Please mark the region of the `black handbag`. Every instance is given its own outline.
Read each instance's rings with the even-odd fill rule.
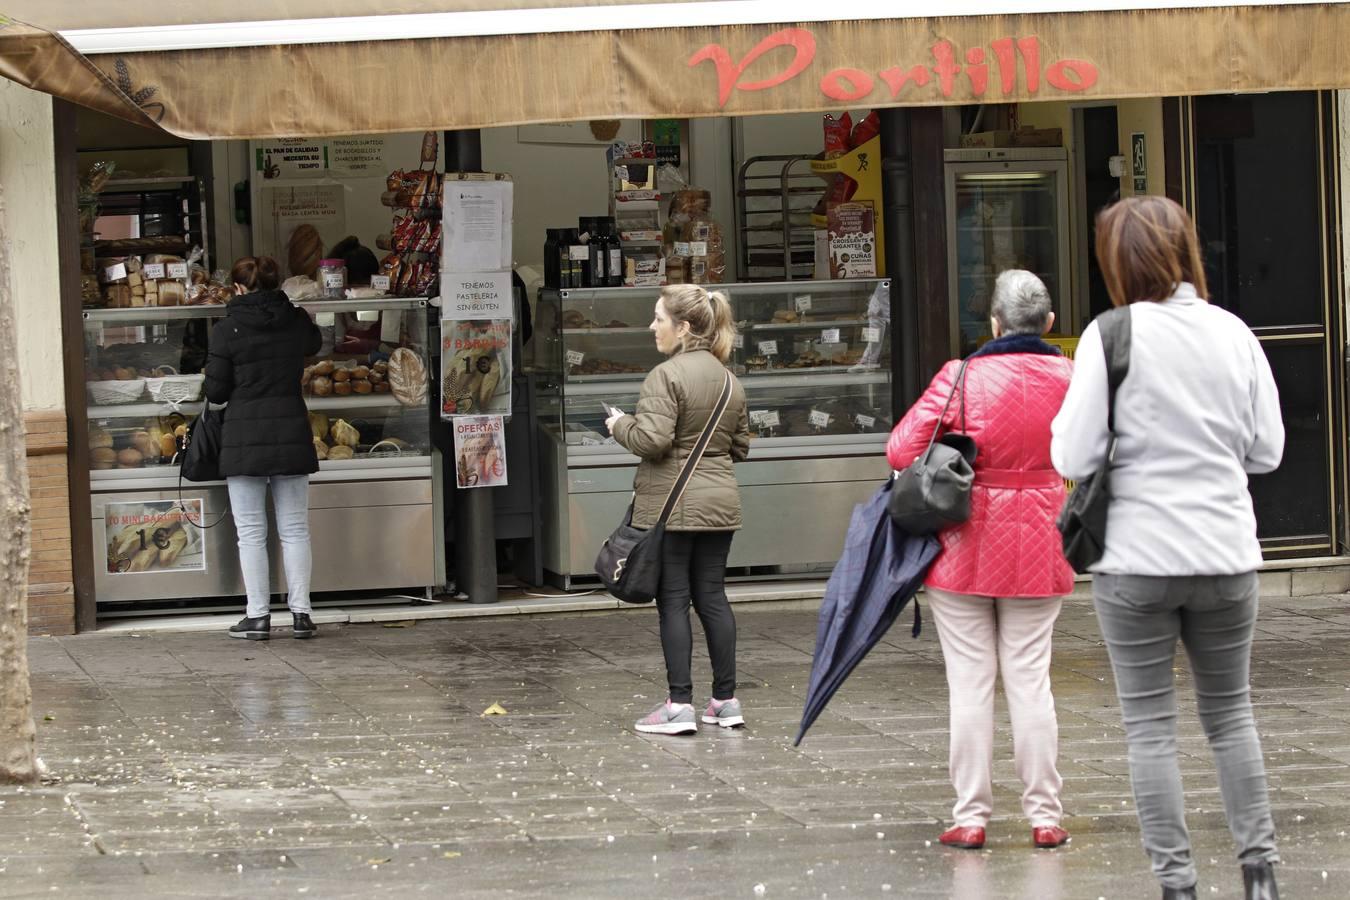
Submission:
[[[970,494],[975,475],[973,466],[978,450],[975,440],[965,433],[965,402],[964,381],[968,359],[960,367],[952,389],[925,451],[904,470],[895,475],[888,503],[889,514],[898,528],[911,535],[926,535],[963,523],[970,516]],[[960,420],[962,430],[938,436],[947,412],[958,391],[961,395]]]
[[[1078,483],[1068,498],[1056,522],[1062,537],[1064,556],[1077,573],[1086,573],[1104,554],[1110,498],[1110,471],[1113,463],[1117,441],[1114,426],[1114,413],[1117,390],[1128,373],[1131,337],[1131,320],[1129,306],[1102,313],[1097,319],[1108,371],[1108,448],[1106,456],[1096,472]]]
[[[622,523],[603,544],[596,559],[595,570],[610,593],[621,601],[637,604],[652,603],[658,594],[661,576],[662,545],[666,522],[680,499],[728,405],[732,394],[732,375],[728,370],[721,395],[713,412],[675,480],[656,523],[649,529],[640,529],[632,526],[633,504],[629,506]]]
[[[202,411],[189,427],[178,455],[181,477],[189,481],[199,482],[220,480],[219,460],[222,443],[223,413],[204,403]]]

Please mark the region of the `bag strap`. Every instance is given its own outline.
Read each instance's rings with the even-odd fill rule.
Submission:
[[[690,454],[686,459],[667,498],[656,524],[664,524],[679,501],[707,447],[728,405],[732,394],[733,378],[730,370],[726,370],[725,379],[721,394],[715,407]]]
[[[951,391],[934,427],[930,440],[921,458],[927,458],[935,443],[953,399],[959,390],[961,396],[960,416],[961,420],[961,431],[965,432],[965,398],[964,383],[966,371],[970,358],[962,360]]]
[[[1117,392],[1129,370],[1132,329],[1131,308],[1127,305],[1100,317],[1100,333],[1108,375],[1108,429],[1112,445],[1115,439],[1114,412]]]
[[[230,513],[229,508],[219,514],[215,522],[208,525],[193,520],[188,512],[186,503],[183,497],[183,481],[182,462],[180,458],[184,453],[187,445],[191,438],[193,428],[197,427],[197,423],[201,421],[201,427],[205,427],[204,417],[219,415],[218,411],[211,410],[209,402],[204,404],[201,412],[181,444],[173,459],[179,464],[177,483],[178,489],[178,498],[177,509],[182,513],[184,521],[192,525],[200,530],[204,530],[218,526]]]

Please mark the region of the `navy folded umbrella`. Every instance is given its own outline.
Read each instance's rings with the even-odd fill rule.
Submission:
[[[934,536],[910,536],[895,527],[886,509],[892,482],[888,480],[868,501],[854,508],[842,553],[828,581],[820,613],[814,659],[802,721],[793,745],[798,745],[839,687],[872,647],[876,645],[920,587],[941,546]],[[919,621],[916,604],[914,634],[918,635]]]

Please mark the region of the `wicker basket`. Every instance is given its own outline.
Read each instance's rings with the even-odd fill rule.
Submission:
[[[151,396],[155,401],[175,405],[200,399],[205,376],[203,374],[175,375],[156,377],[146,379],[146,386]]]
[[[86,382],[86,386],[88,394],[92,403],[99,406],[129,404],[138,401],[144,394],[146,380],[142,378],[127,380],[103,381]]]

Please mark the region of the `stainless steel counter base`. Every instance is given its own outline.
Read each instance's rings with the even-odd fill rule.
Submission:
[[[856,453],[866,448],[853,444],[851,455],[781,458],[751,459],[735,466],[743,505],[743,526],[733,541],[729,564],[730,568],[781,566],[800,572],[813,568],[827,569],[838,559],[854,505],[866,500],[890,473],[884,454],[885,434],[875,439],[874,453]],[[545,439],[543,465],[544,565],[557,583],[568,589],[576,578],[592,578],[594,558],[602,542],[619,523],[631,498],[635,461],[591,466],[567,463],[567,448]]]
[[[310,485],[310,521],[313,555],[311,591],[346,591],[402,588],[422,591],[436,583],[436,554],[430,466],[413,477],[343,481],[337,472],[323,472]],[[218,525],[202,531],[206,550],[206,572],[110,573],[106,564],[105,503],[179,499],[177,487],[125,488],[92,493],[92,508],[96,595],[99,606],[136,601],[244,595],[233,520],[227,512]],[[204,498],[206,524],[214,523],[229,506],[225,483],[183,484],[183,499]],[[281,551],[269,503],[269,553],[272,593],[286,592]]]

